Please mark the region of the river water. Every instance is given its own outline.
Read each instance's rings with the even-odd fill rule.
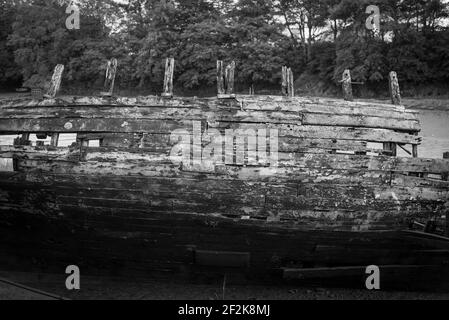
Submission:
[[[421,146],[419,146],[419,157],[441,159],[444,152],[449,152],[449,111],[420,110],[420,118],[421,120],[423,141]]]

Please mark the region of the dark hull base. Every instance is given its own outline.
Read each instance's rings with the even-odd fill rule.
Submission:
[[[135,217],[133,224],[127,223],[114,214],[104,215],[80,208],[75,211],[64,213],[64,217],[49,217],[13,210],[1,212],[0,229],[1,254],[0,259],[2,269],[19,270],[33,269],[43,272],[63,273],[68,265],[78,265],[84,274],[122,276],[145,278],[160,277],[164,278],[181,277],[201,281],[217,281],[226,273],[232,281],[297,282],[308,284],[347,286],[359,286],[364,284],[366,266],[372,265],[385,266],[385,279],[391,278],[390,288],[405,289],[410,285],[416,286],[422,284],[430,288],[436,288],[434,284],[440,284],[448,270],[449,251],[399,231],[346,232],[311,230],[301,230],[294,226],[261,222],[204,217],[191,215],[152,213],[150,218],[146,215]],[[283,278],[285,268],[307,270],[301,275],[287,280]]]

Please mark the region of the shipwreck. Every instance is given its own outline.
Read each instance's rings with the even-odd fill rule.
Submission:
[[[282,96],[235,95],[233,85],[235,64],[217,63],[218,96],[208,98],[173,96],[174,59],[167,59],[164,92],[161,96],[119,97],[113,93],[117,61],[109,61],[104,92],[98,96],[58,96],[63,66],[57,66],[49,93],[41,97],[19,97],[0,100],[0,157],[3,162],[0,172],[0,245],[4,264],[27,261],[44,269],[77,265],[81,268],[108,268],[116,270],[139,270],[145,273],[214,268],[239,268],[253,275],[280,269],[285,277],[295,277],[303,269],[368,266],[373,265],[398,266],[443,265],[448,262],[449,159],[419,159],[420,125],[417,111],[408,110],[402,105],[396,73],[390,73],[391,103],[353,101],[350,72],[346,70],[342,82],[345,99],[294,97],[292,70],[283,67]],[[60,142],[67,135],[74,137],[72,142],[63,146]],[[410,157],[397,157],[399,148],[408,153]]]

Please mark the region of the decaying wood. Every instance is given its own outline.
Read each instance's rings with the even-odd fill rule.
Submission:
[[[219,60],[217,62],[217,94],[220,95],[224,95],[225,93],[224,77],[223,68],[223,61]]]
[[[391,71],[389,75],[389,82],[390,94],[392,102],[395,105],[400,105],[401,103],[401,97],[399,83],[397,73],[393,71]]]
[[[175,62],[174,58],[167,58],[166,61],[165,66],[164,85],[163,90],[162,97],[169,98],[173,97],[173,86],[174,66]]]
[[[444,173],[443,172],[442,178],[443,180],[448,181],[449,181],[449,171]],[[449,159],[449,152],[445,152],[443,155],[443,159]]]
[[[255,89],[254,84],[252,84],[249,89],[249,95],[251,96],[255,95]]]
[[[59,138],[59,133],[54,133],[52,134],[51,135],[51,146],[56,147],[58,146]]]
[[[351,74],[349,69],[347,69],[343,72],[342,81],[342,85],[344,100],[348,101],[352,101],[353,99],[352,85],[352,81]]]
[[[25,255],[43,254],[42,250],[62,258],[68,252],[88,252],[88,257],[114,258],[143,263],[143,269],[195,264],[195,256],[200,265],[241,266],[253,270],[279,268],[283,261],[293,264],[342,265],[348,261],[354,266],[376,263],[407,263],[407,253],[414,252],[413,262],[422,264],[445,259],[447,251],[433,255],[433,251],[402,239],[399,232],[412,220],[424,224],[429,220],[440,220],[449,200],[449,182],[442,179],[449,170],[448,160],[391,157],[394,150],[383,150],[383,143],[418,146],[422,141],[418,134],[421,129],[417,114],[400,106],[367,102],[347,102],[324,98],[238,96],[234,99],[200,98],[120,97],[63,97],[41,101],[8,100],[0,102],[0,133],[23,134],[12,146],[0,146],[0,158],[14,158],[16,165],[15,172],[0,172],[0,244],[19,243]],[[199,156],[200,162],[185,156],[174,161],[168,157],[179,141],[171,136],[177,129],[196,133],[187,155]],[[232,145],[212,161],[204,150],[211,151],[215,141],[204,136],[208,129],[223,136],[230,131]],[[225,95],[232,94],[232,66],[223,70],[223,63],[217,64],[218,91]],[[29,146],[29,132],[52,137],[50,145]],[[57,147],[57,140],[60,133],[77,133],[76,142],[69,147]],[[254,146],[248,146],[252,133],[260,131],[257,144],[264,152],[254,153]],[[286,92],[293,92],[292,78],[286,77]],[[92,140],[101,140],[100,147],[93,147]],[[276,162],[270,162],[271,153],[276,153]],[[55,249],[53,238],[57,239],[59,251]]]
[[[234,89],[235,64],[234,60],[228,65],[224,69],[224,65],[223,61],[217,60],[217,95],[219,99],[224,99],[235,98]]]
[[[226,67],[225,72],[226,95],[233,95],[234,93],[234,84],[235,66],[235,62],[233,61]]]
[[[101,93],[101,95],[106,96],[112,96],[114,91],[115,82],[117,70],[118,63],[117,59],[113,58],[107,62],[107,66],[105,74],[104,90],[105,91]]]
[[[64,70],[64,65],[60,64],[58,64],[55,68],[51,81],[49,89],[44,97],[49,98],[53,98],[56,96],[59,91],[62,79],[63,72]]]
[[[282,69],[282,94],[287,97],[294,97],[294,79],[292,69],[285,66],[283,66]]]

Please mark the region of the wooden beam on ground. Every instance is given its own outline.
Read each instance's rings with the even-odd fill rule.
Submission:
[[[346,69],[343,73],[342,82],[342,86],[344,98],[344,100],[349,101],[353,101],[352,81],[351,74],[349,69]]]
[[[174,65],[175,61],[174,58],[167,58],[166,61],[165,68],[164,85],[163,90],[162,97],[168,98],[172,98],[173,96],[173,85]]]
[[[113,58],[113,59],[109,60],[107,64],[107,67],[105,75],[104,90],[100,95],[103,96],[112,96],[114,91],[115,81],[117,70],[117,68],[118,64],[117,59]]]
[[[62,77],[64,69],[64,65],[60,64],[59,64],[55,67],[53,75],[51,80],[50,87],[46,95],[43,96],[46,98],[54,98],[57,94],[59,92],[62,79]]]

